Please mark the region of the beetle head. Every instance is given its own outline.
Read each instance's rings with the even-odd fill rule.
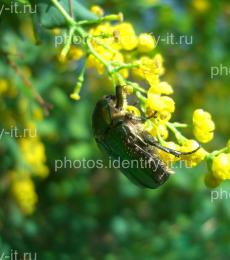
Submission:
[[[103,136],[103,135],[108,128],[112,123],[113,119],[114,119],[115,115],[119,113],[119,111],[116,107],[116,97],[114,96],[105,96],[104,98],[97,102],[97,103],[94,110],[92,120],[92,124],[95,137],[98,137]]]

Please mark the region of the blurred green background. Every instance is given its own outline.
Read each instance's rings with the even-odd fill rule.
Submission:
[[[107,259],[206,259],[228,259],[230,255],[230,235],[229,231],[230,217],[229,197],[211,201],[211,191],[204,186],[203,179],[207,169],[202,165],[193,169],[180,169],[167,183],[157,190],[144,190],[133,185],[121,173],[111,169],[65,169],[55,172],[55,160],[66,157],[71,160],[92,159],[105,159],[93,140],[91,125],[91,116],[95,103],[102,95],[112,93],[106,80],[92,71],[88,71],[79,102],[70,101],[69,95],[72,91],[80,65],[75,61],[62,65],[56,58],[61,49],[54,48],[54,35],[48,31],[42,31],[42,45],[36,46],[33,39],[29,17],[25,15],[17,15],[3,12],[0,17],[0,94],[0,129],[8,129],[15,124],[20,130],[31,124],[36,125],[39,149],[31,148],[31,152],[34,156],[45,148],[46,164],[49,169],[49,176],[43,179],[35,176],[33,180],[38,198],[38,202],[32,214],[24,215],[12,195],[11,178],[22,168],[18,140],[3,135],[0,141],[0,253],[10,254],[14,250],[21,252],[37,252],[37,259]],[[229,75],[219,75],[211,80],[211,67],[223,65],[230,68],[230,3],[226,0],[194,0],[190,1],[160,0],[125,1],[121,0],[100,0],[96,1],[83,1],[86,6],[97,4],[101,5],[107,13],[123,12],[126,20],[133,24],[137,33],[150,32],[156,37],[173,33],[177,37],[183,34],[193,38],[193,44],[168,44],[160,40],[157,49],[164,57],[166,72],[163,78],[175,88],[174,98],[178,107],[173,120],[190,123],[193,110],[201,107],[210,112],[216,124],[216,133],[214,141],[204,147],[211,151],[223,147],[229,138],[230,127],[228,121],[230,116],[229,101],[230,96]],[[13,58],[24,74],[28,76],[41,94],[53,107],[49,116],[43,116],[41,108],[37,104],[21,79],[7,62],[3,51],[17,52],[22,56]],[[230,192],[230,186],[227,181],[216,190]],[[3,79],[12,86],[6,91],[3,86]],[[192,138],[192,133],[188,131],[187,135]]]

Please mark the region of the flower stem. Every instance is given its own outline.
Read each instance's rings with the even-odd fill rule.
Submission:
[[[112,75],[113,69],[113,68],[110,63],[107,62],[101,55],[96,52],[91,43],[90,38],[88,38],[87,41],[87,45],[89,52],[90,53],[94,55],[106,68],[110,76]]]
[[[118,66],[113,70],[118,71],[119,71],[123,69],[134,68],[132,67],[137,67],[140,65],[137,63],[132,63],[134,64],[131,63],[129,64],[123,64]]]
[[[75,27],[70,27],[69,33],[67,39],[67,41],[64,47],[61,52],[61,57],[63,57],[65,59],[69,51],[72,41],[73,36],[75,31]]]
[[[54,5],[65,18],[68,23],[70,26],[77,25],[77,24],[73,18],[69,15],[60,3],[56,0],[51,0],[51,1]]]
[[[118,81],[118,85],[119,84],[123,86],[127,84],[131,84],[135,90],[137,96],[143,103],[146,98],[140,93],[146,93],[146,91],[137,84],[130,81],[128,82],[123,78],[119,71],[126,68],[130,68],[140,66],[137,64],[123,64],[119,66],[115,66],[110,62],[106,61],[94,48],[91,42],[92,37],[90,37],[88,33],[81,27],[83,25],[99,23],[106,21],[122,21],[123,17],[122,14],[113,15],[109,15],[104,17],[101,17],[95,20],[91,21],[83,20],[85,21],[76,22],[68,13],[58,1],[59,0],[50,0],[53,4],[59,11],[63,15],[67,22],[70,27],[70,31],[69,35],[71,36],[63,50],[63,54],[67,53],[70,46],[73,35],[75,33],[82,37],[83,39],[87,39],[84,44],[89,54],[91,54],[102,63],[105,67],[109,75],[115,80],[114,82]],[[107,49],[107,45],[102,43],[102,44],[98,43]],[[110,49],[110,51],[116,51],[111,49]]]
[[[140,93],[145,93],[146,95],[147,91],[138,85],[138,84],[131,81],[127,81],[127,84],[129,84],[137,91],[142,92]]]
[[[80,26],[84,25],[99,24],[104,22],[113,21],[122,21],[123,19],[122,13],[121,15],[120,13],[116,15],[115,14],[109,15],[102,17],[97,18],[99,19],[91,20],[85,20],[78,22],[77,21],[77,25],[81,25]]]
[[[187,140],[177,129],[173,123],[167,122],[166,124],[168,128],[172,131],[179,143],[182,144]]]
[[[209,154],[208,156],[211,160],[212,159],[222,153],[228,152],[228,147],[225,147],[219,150],[216,150]]]

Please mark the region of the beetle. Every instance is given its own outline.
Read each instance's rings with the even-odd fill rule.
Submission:
[[[187,155],[196,152],[200,147],[190,152],[185,152],[183,153],[163,146],[152,136],[146,131],[143,128],[144,119],[141,117],[137,117],[130,113],[124,110],[125,98],[122,86],[116,86],[116,94],[103,97],[102,99],[98,101],[95,107],[92,118],[92,124],[93,132],[96,142],[100,149],[106,153],[113,160],[120,160],[120,170],[136,185],[147,188],[154,189],[165,183],[168,179],[170,175],[170,170],[164,161],[162,161],[156,149],[159,149],[178,157],[182,155]],[[135,166],[130,167],[124,166],[123,162],[132,162],[132,161],[136,162]]]

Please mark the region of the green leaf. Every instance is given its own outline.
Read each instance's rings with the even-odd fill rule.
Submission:
[[[50,29],[59,27],[63,27],[67,26],[66,20],[63,16],[53,4],[48,0],[41,0],[38,4],[35,0],[31,0],[31,2],[34,6],[34,9],[36,6],[37,13],[39,20],[40,24],[44,27]],[[92,13],[86,8],[75,0],[73,0],[73,13],[75,20],[90,20],[95,19],[98,17],[96,15]],[[60,0],[59,2],[68,13],[69,11],[69,4],[68,0]]]

